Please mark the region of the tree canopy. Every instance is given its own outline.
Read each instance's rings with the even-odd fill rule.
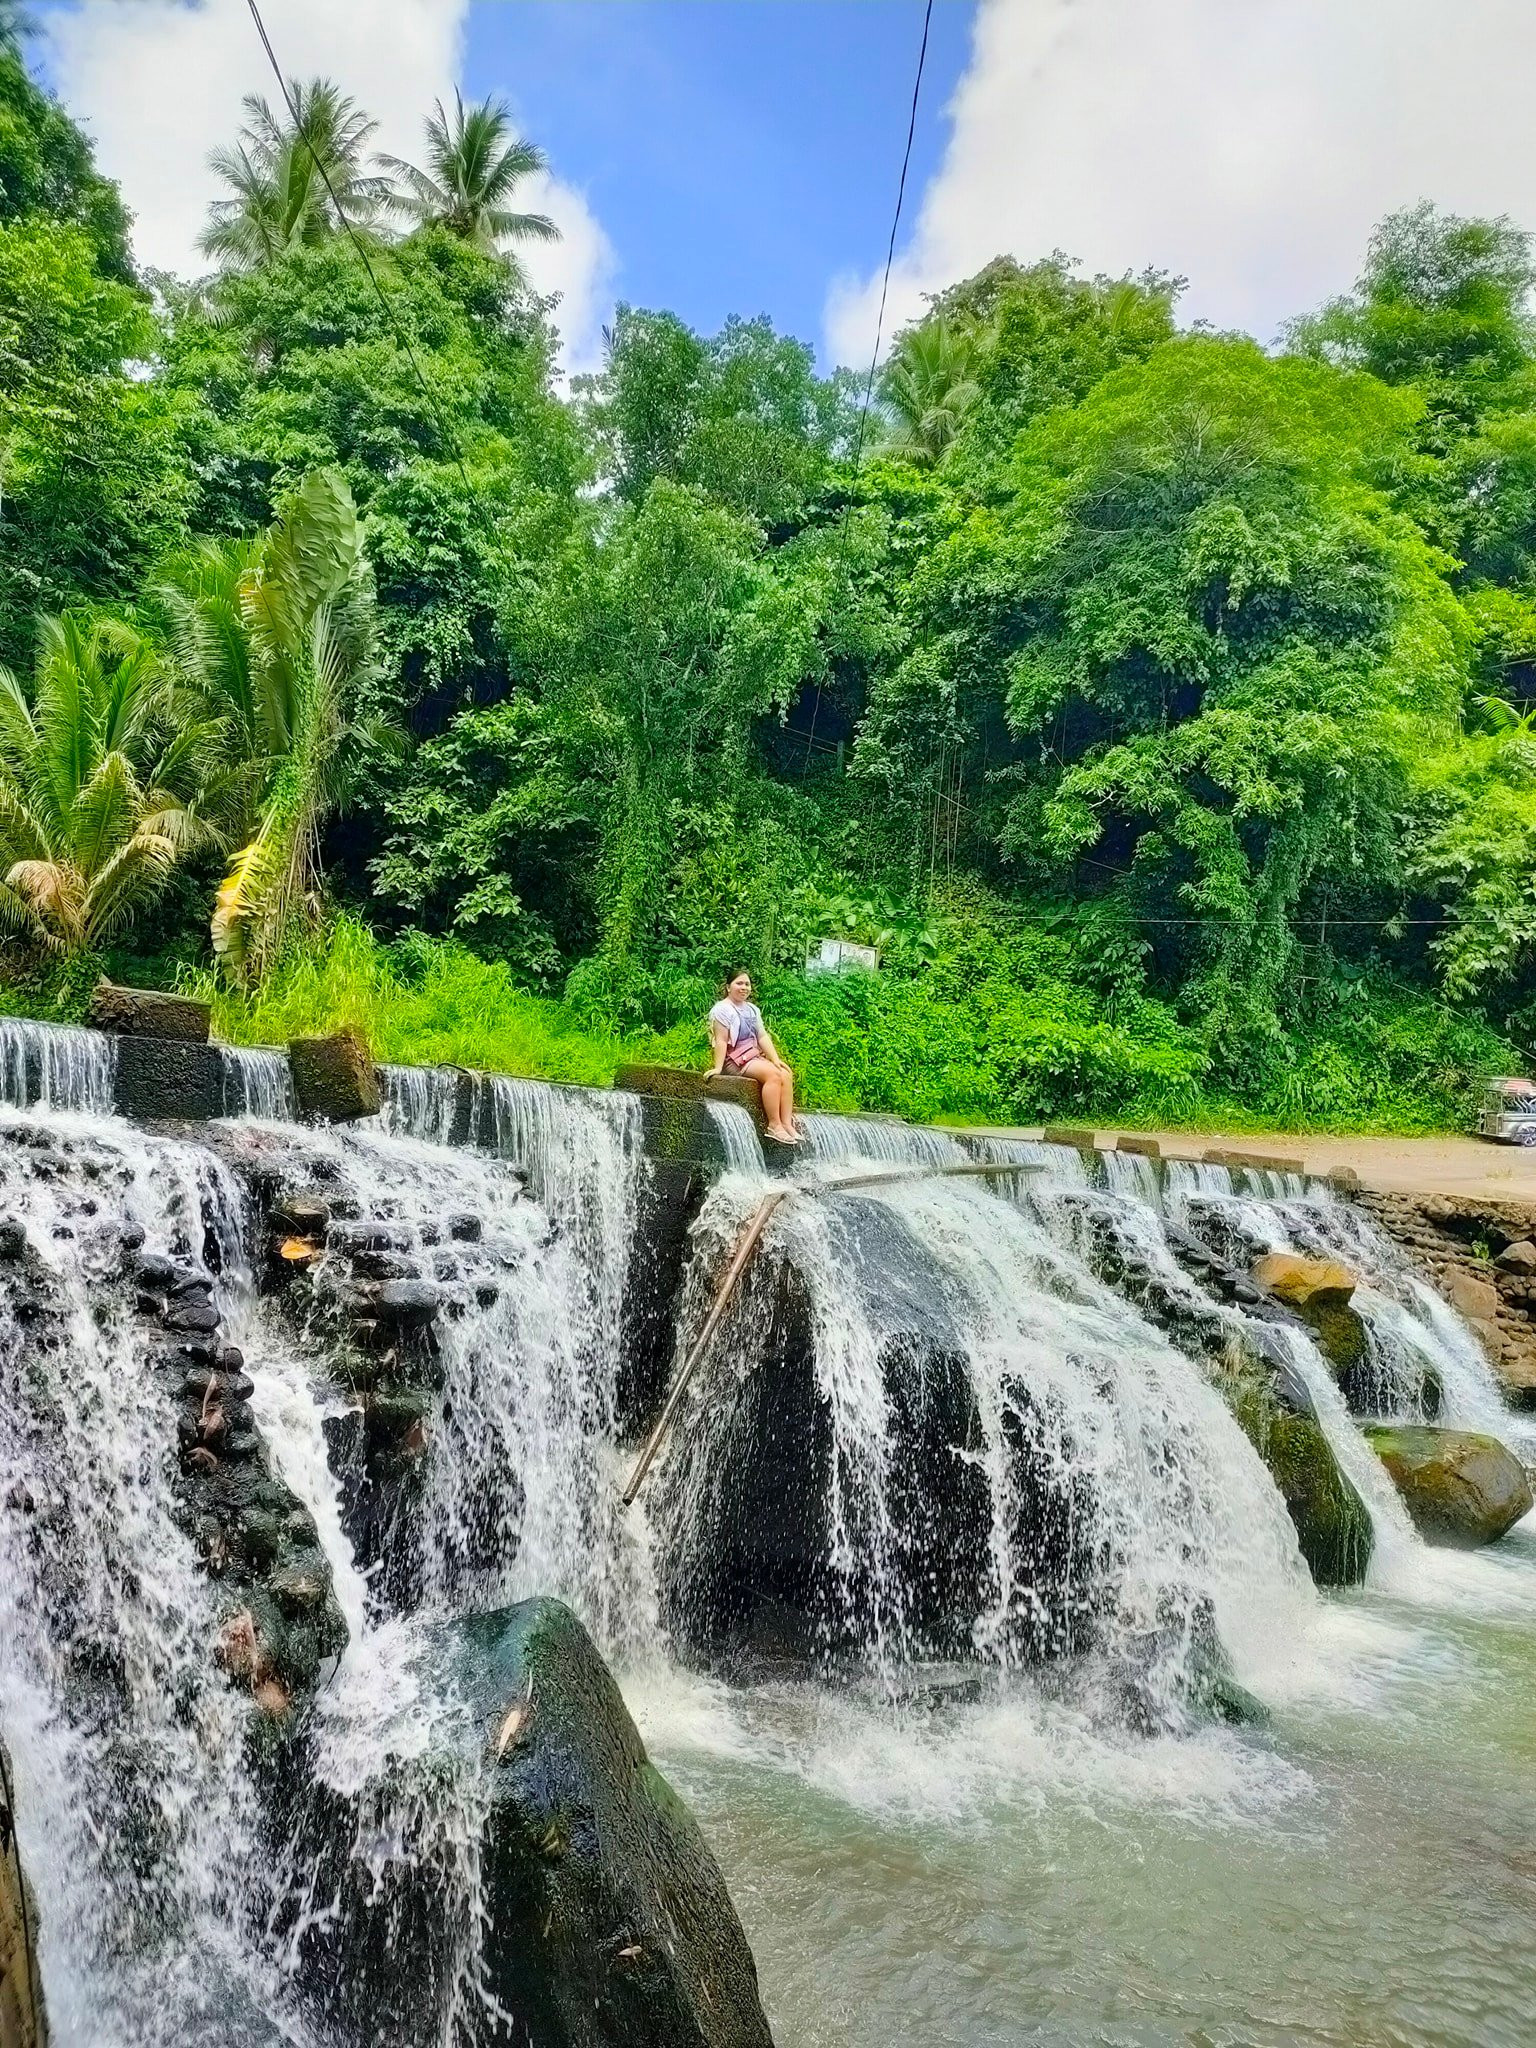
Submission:
[[[544,160],[496,102],[430,112],[421,164],[371,157],[372,118],[330,80],[293,87],[296,114],[253,98],[210,183],[209,278],[136,281],[122,204],[63,112],[0,50],[0,645],[9,667],[7,954],[142,942],[189,973],[210,962],[252,986],[339,913],[366,918],[400,967],[478,957],[511,985],[565,1001],[562,1030],[648,1031],[685,1048],[716,976],[748,961],[837,1102],[1015,1117],[1136,1102],[1167,1115],[1216,1101],[1291,1115],[1446,1116],[1451,1075],[1512,1058],[1536,1019],[1536,338],[1531,244],[1513,225],[1413,207],[1381,223],[1353,292],[1295,321],[1276,348],[1179,324],[1179,278],[1085,276],[1066,257],[1000,258],[945,291],[893,342],[874,394],[758,315],[700,334],[667,310],[620,306],[595,373],[561,384],[557,303],[531,291],[516,251],[550,224],[520,202]],[[818,984],[799,973],[809,944],[835,933],[879,945],[879,978]],[[103,856],[143,872],[98,914],[86,907],[104,869],[66,817],[99,811],[115,790]],[[109,745],[101,704],[137,677],[132,737]]]

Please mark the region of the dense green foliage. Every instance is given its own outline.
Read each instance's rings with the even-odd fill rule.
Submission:
[[[1420,206],[1381,225],[1356,292],[1295,323],[1280,350],[1177,325],[1177,279],[1082,279],[1066,261],[998,261],[942,295],[895,346],[868,421],[858,381],[755,318],[703,337],[667,313],[620,307],[599,373],[559,388],[557,308],[528,292],[514,246],[548,225],[512,207],[538,157],[493,105],[431,116],[422,168],[369,157],[369,118],[324,80],[294,89],[299,121],[258,101],[210,187],[213,278],[145,294],[132,275],[122,208],[64,115],[0,54],[0,655],[12,665],[13,783],[65,641],[85,664],[138,661],[147,710],[118,754],[96,738],[70,759],[123,790],[115,844],[180,821],[109,918],[46,926],[14,795],[0,822],[15,999],[38,1001],[53,953],[136,946],[129,968],[217,988],[222,1028],[242,1039],[356,1015],[390,1058],[441,1058],[601,1080],[626,1051],[696,1060],[702,1013],[726,971],[751,967],[812,1104],[1016,1122],[1054,1116],[1436,1128],[1460,1119],[1477,1075],[1522,1061],[1536,1006],[1536,339],[1531,248],[1506,221],[1462,221]],[[878,975],[806,977],[806,951],[830,935],[878,945]],[[319,157],[368,248],[383,305],[314,168]],[[50,826],[76,902],[92,885],[77,844]]]

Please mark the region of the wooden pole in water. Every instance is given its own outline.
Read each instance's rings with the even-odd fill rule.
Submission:
[[[789,1185],[767,1193],[741,1233],[728,1268],[710,1308],[701,1331],[689,1351],[657,1423],[643,1449],[622,1496],[623,1506],[631,1505],[662,1442],[693,1375],[709,1347],[731,1297],[774,1210],[797,1189]]]
[[[644,1445],[621,1497],[625,1508],[632,1504],[665,1438],[691,1379],[707,1352],[732,1297],[775,1209],[792,1195],[858,1191],[863,1187],[942,1177],[998,1177],[1041,1170],[1031,1163],[1012,1162],[900,1168],[892,1171],[809,1183],[791,1183],[767,1193],[741,1232],[728,1267],[697,1338],[689,1350],[654,1429]]]

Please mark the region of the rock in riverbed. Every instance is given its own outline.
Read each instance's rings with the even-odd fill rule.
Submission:
[[[1472,1548],[1498,1540],[1533,1507],[1532,1488],[1520,1463],[1497,1439],[1483,1434],[1435,1427],[1386,1425],[1366,1429],[1368,1440],[1389,1471],[1419,1532],[1430,1542],[1451,1547]]]
[[[430,1647],[432,1670],[460,1704],[420,1759],[379,1758],[378,1774],[352,1796],[334,1793],[291,1756],[284,1775],[299,1787],[292,1828],[301,1854],[315,1865],[334,1907],[297,1933],[302,1978],[321,2024],[367,2010],[381,2040],[438,2039],[452,2010],[454,2040],[468,2048],[515,2043],[547,2048],[772,2048],[751,1954],[719,1870],[689,1809],[650,1762],[612,1676],[577,1617],[557,1600],[539,1599],[442,1627]],[[473,1876],[479,1954],[468,1955],[461,1875]],[[387,1830],[392,1852],[379,1867],[356,1855],[357,1843]]]

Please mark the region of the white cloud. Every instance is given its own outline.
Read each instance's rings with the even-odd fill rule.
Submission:
[[[980,0],[970,62],[950,106],[950,141],[892,277],[885,335],[922,310],[922,294],[965,277],[1001,251],[1028,261],[1060,247],[1094,272],[1119,273],[1152,265],[1189,277],[1182,313],[1270,338],[1286,318],[1347,287],[1358,273],[1371,226],[1386,212],[1426,197],[1455,212],[1505,213],[1536,230],[1536,154],[1530,149],[1530,81],[1536,74],[1536,9],[1529,0],[1395,0]],[[828,350],[841,361],[868,361],[881,276],[835,281],[826,310]]]
[[[50,71],[63,100],[94,137],[101,167],[119,181],[135,218],[134,243],[141,264],[195,276],[207,268],[195,245],[217,185],[205,164],[210,148],[235,138],[244,94],[255,91],[275,100],[276,86],[244,0],[81,0],[46,15]],[[263,19],[286,75],[329,75],[380,121],[376,147],[408,159],[420,158],[422,118],[435,98],[450,98],[457,78],[466,0],[264,0]],[[527,250],[527,267],[538,290],[565,293],[560,319],[570,363],[579,368],[594,356],[612,268],[612,249],[581,193],[557,178],[545,178],[529,204],[552,215],[564,230],[563,241]]]

